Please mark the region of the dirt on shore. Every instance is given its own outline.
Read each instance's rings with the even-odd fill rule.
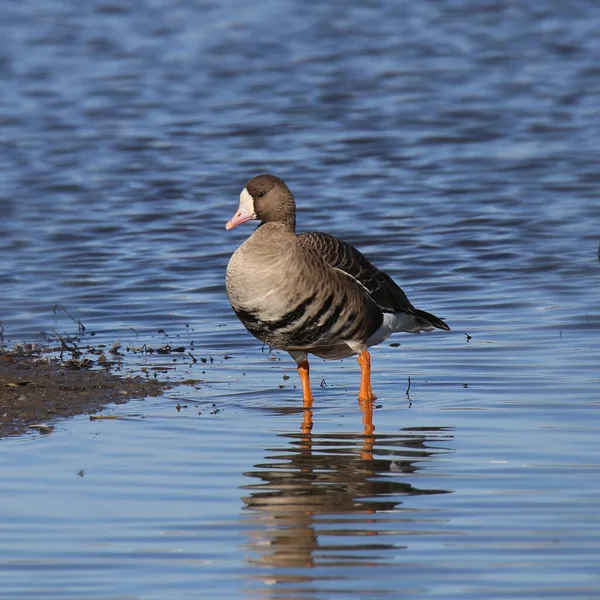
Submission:
[[[92,366],[87,360],[63,360],[40,352],[10,351],[0,350],[0,438],[34,430],[46,433],[52,432],[52,422],[59,418],[71,417],[75,415],[96,413],[109,403],[123,403],[131,399],[159,395],[174,384],[159,381],[153,377],[138,377],[126,378],[110,372],[108,368],[102,367],[102,359]]]

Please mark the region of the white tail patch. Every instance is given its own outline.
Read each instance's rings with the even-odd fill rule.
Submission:
[[[422,331],[430,331],[435,328],[432,326],[424,327],[419,323],[419,319],[413,315],[402,313],[389,313],[385,312],[383,315],[383,322],[380,328],[367,340],[366,344],[368,347],[376,345],[388,338],[391,334],[396,332],[419,333]]]

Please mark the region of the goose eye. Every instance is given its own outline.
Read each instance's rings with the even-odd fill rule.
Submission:
[[[265,192],[261,192],[263,191],[257,193],[257,198],[261,198],[265,196]]]

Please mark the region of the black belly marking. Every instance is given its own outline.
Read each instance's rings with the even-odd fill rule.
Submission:
[[[342,332],[344,339],[352,340],[355,334],[363,327],[364,327],[364,323],[357,319],[357,316],[355,312],[353,312],[347,317],[348,329]]]
[[[307,331],[317,328],[320,320],[330,309],[334,299],[334,294],[332,293],[326,298],[318,312],[313,316],[308,318],[305,322],[300,325],[301,331]]]
[[[250,333],[259,339],[263,340],[269,334],[269,330],[265,326],[266,324],[262,322],[253,312],[234,307],[235,314]]]
[[[310,304],[314,301],[316,294],[314,294],[304,300],[293,309],[284,314],[281,318],[275,321],[262,320],[256,312],[234,307],[234,311],[242,323],[250,333],[259,339],[275,347],[282,347],[290,345],[288,340],[298,334],[297,330],[292,332],[281,331],[297,322],[302,318]]]
[[[368,323],[360,320],[356,312],[352,310],[342,322],[340,319],[347,305],[347,297],[343,296],[334,306],[335,294],[331,293],[319,306],[317,312],[302,321],[302,318],[316,298],[316,294],[311,295],[285,314],[281,318],[274,321],[261,320],[257,312],[234,308],[235,313],[249,332],[262,341],[274,347],[283,349],[290,348],[309,347],[313,345],[329,344],[336,341],[351,340],[358,334],[362,338],[366,339],[380,328],[383,320],[383,315],[381,311],[377,311],[367,319]],[[319,322],[331,312],[322,324]]]
[[[343,296],[342,300],[338,303],[333,312],[331,316],[328,318],[320,329],[324,332],[329,333],[333,328],[337,322],[341,314],[345,307],[346,301],[346,296]]]
[[[291,346],[309,346],[317,342],[321,342],[327,339],[343,310],[346,302],[345,297],[338,303],[330,317],[321,325],[319,323],[319,318],[326,314],[330,308],[333,301],[333,294],[325,300],[328,303],[327,310],[320,310],[317,316],[312,318],[301,326],[289,336],[288,343]]]
[[[316,294],[313,294],[302,302],[295,308],[287,313],[280,319],[276,321],[269,321],[264,323],[267,328],[273,332],[275,332],[279,329],[284,329],[300,319],[304,314],[308,306],[314,301]]]
[[[243,310],[245,309],[240,309],[233,307],[234,311],[236,315],[242,323],[246,324],[255,323],[259,323],[258,317],[253,313],[249,311]]]
[[[333,302],[334,298],[334,294],[332,292],[326,299],[323,303],[320,309],[317,314],[308,321],[307,320],[307,325],[312,325],[317,323],[329,310]]]

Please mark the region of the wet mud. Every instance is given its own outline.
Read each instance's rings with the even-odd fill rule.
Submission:
[[[32,431],[50,433],[56,420],[83,414],[95,414],[111,403],[121,404],[131,399],[159,395],[175,384],[171,382],[163,382],[150,375],[146,377],[126,377],[110,372],[110,363],[97,360],[95,364],[86,359],[73,359],[65,360],[49,355],[42,351],[0,351],[0,438]]]

